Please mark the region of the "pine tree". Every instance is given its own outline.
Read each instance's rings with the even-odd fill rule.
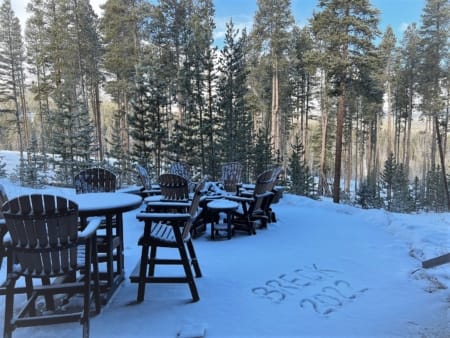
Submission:
[[[309,27],[302,28],[294,27],[292,34],[292,48],[289,49],[290,55],[290,83],[292,87],[292,105],[293,109],[292,118],[292,126],[300,134],[302,143],[307,151],[309,139],[308,135],[310,114],[314,107],[313,102],[314,87],[317,85],[315,73],[317,69],[310,57],[313,47],[313,41]]]
[[[386,110],[387,124],[387,140],[386,145],[388,154],[393,151],[392,146],[392,126],[393,120],[392,115],[392,82],[394,70],[395,58],[396,54],[395,53],[396,38],[393,31],[392,27],[388,26],[383,36],[382,41],[380,45],[380,50],[382,54],[383,62],[385,66],[383,76],[383,81],[385,85],[386,99],[387,111]]]
[[[78,64],[80,100],[84,108],[88,111],[94,122],[96,143],[98,152],[97,157],[101,162],[103,159],[103,145],[102,122],[102,117],[100,113],[100,87],[103,75],[101,73],[100,68],[103,51],[98,27],[99,21],[88,0],[72,0],[73,16],[72,21],[74,22],[73,29],[74,44],[76,45],[76,56],[78,60]]]
[[[214,7],[211,0],[203,0],[201,1],[187,1],[187,25],[184,37],[184,60],[180,72],[179,100],[181,108],[181,115],[178,123],[184,134],[184,143],[179,145],[179,155],[182,161],[189,161],[191,165],[205,171],[206,155],[206,149],[207,145],[204,136],[205,128],[210,125],[208,110],[209,109],[208,102],[205,92],[210,92],[208,86],[212,82],[206,77],[212,75],[208,70],[209,65],[211,65],[214,54],[210,51],[215,25],[213,20],[214,14]]]
[[[399,63],[396,71],[394,96],[395,126],[394,151],[396,155],[397,161],[404,161],[407,170],[409,171],[410,150],[411,128],[413,113],[416,107],[419,66],[420,66],[419,51],[419,46],[420,42],[416,26],[417,25],[413,24],[407,27],[402,40],[402,47],[399,52]],[[403,156],[401,156],[400,150],[403,149]],[[403,139],[401,135],[402,130],[404,134]],[[406,141],[401,144],[402,139]]]
[[[442,171],[440,166],[434,167],[427,173],[425,187],[426,185],[424,200],[424,207],[429,211],[442,212],[447,210],[446,200],[442,197],[445,196],[445,191],[443,182],[442,177]]]
[[[381,175],[381,179],[383,187],[386,191],[386,195],[387,209],[391,211],[391,207],[393,195],[394,182],[397,168],[397,164],[393,153],[391,152],[388,157],[384,164],[384,169]]]
[[[436,165],[436,139],[439,156],[439,160],[443,177],[442,181],[445,193],[444,195],[447,201],[447,207],[450,211],[450,194],[446,178],[446,165],[444,148],[442,140],[442,135],[443,129],[445,134],[448,130],[448,123],[442,123],[448,114],[444,114],[445,102],[448,102],[448,93],[445,89],[444,83],[449,80],[448,66],[450,42],[450,3],[446,0],[427,0],[422,15],[422,25],[420,29],[422,58],[421,84],[420,91],[422,98],[421,105],[424,112],[433,122],[433,129],[431,141],[431,157],[430,155],[431,167]],[[444,124],[445,128],[440,127]]]
[[[202,128],[202,142],[204,142],[204,154],[202,159],[201,172],[204,176],[205,173],[213,178],[218,178],[219,172],[219,168],[221,168],[220,157],[217,146],[217,115],[218,97],[217,93],[218,89],[217,60],[213,55],[216,55],[219,48],[215,47],[208,50],[208,56],[206,59],[206,94],[206,106],[205,117]]]
[[[287,113],[283,106],[284,105],[283,98],[288,97],[283,89],[285,88],[283,82],[287,81],[288,77],[286,73],[287,63],[286,58],[291,30],[294,23],[294,19],[291,10],[291,0],[281,0],[277,1],[267,0],[258,0],[251,37],[257,63],[256,67],[252,71],[252,89],[259,92],[260,97],[266,97],[266,104],[263,108],[262,124],[260,128],[268,129],[273,142],[274,153],[279,153],[281,157],[286,154],[287,135],[284,125],[289,118],[282,115]],[[262,73],[264,78],[259,78]],[[262,83],[266,81],[270,81],[267,83]],[[268,92],[262,93],[267,90]]]
[[[23,167],[20,169],[23,173],[23,177],[21,181],[23,186],[27,186],[33,188],[40,188],[44,186],[47,182],[45,167],[46,162],[45,155],[41,154],[39,151],[37,138],[32,134],[30,145],[27,150],[27,161],[21,161],[19,165]]]
[[[305,157],[305,152],[304,147],[300,140],[299,135],[295,139],[295,143],[291,144],[292,152],[290,158],[290,166],[289,171],[291,183],[290,192],[294,194],[299,195],[311,197],[314,195],[314,178],[311,176],[309,168],[306,164]]]
[[[251,163],[250,168],[250,174],[255,178],[261,173],[271,167],[273,163],[273,157],[272,150],[271,139],[268,132],[260,129],[256,136],[255,144],[253,150],[253,154]]]
[[[134,141],[131,152],[131,159],[140,164],[153,169],[157,176],[162,172],[162,164],[167,157],[166,150],[166,146],[168,143],[168,132],[167,127],[169,118],[167,114],[168,98],[165,96],[167,84],[165,80],[164,75],[161,71],[158,57],[155,60],[150,57],[148,63],[144,64],[138,69],[136,95],[132,104],[133,108],[133,112],[129,119],[130,133]]]
[[[72,185],[72,179],[77,172],[83,168],[91,164],[91,156],[96,152],[94,132],[94,128],[88,113],[87,108],[73,97],[71,78],[69,76],[54,94],[56,106],[56,110],[50,112],[49,117],[53,126],[53,137],[49,141],[49,149],[51,153],[57,155],[51,159],[56,166],[56,174],[59,181],[66,185]]]
[[[414,207],[413,198],[410,191],[408,179],[403,163],[396,164],[395,173],[393,179],[393,183],[392,190],[393,190],[391,206],[391,211],[407,213],[413,211]]]
[[[357,192],[357,196],[356,203],[365,209],[377,208],[382,208],[384,205],[383,199],[381,197],[381,189],[377,181],[376,176],[376,172],[372,171],[361,184]]]
[[[37,104],[36,113],[37,117],[34,122],[35,128],[40,131],[39,136],[39,148],[42,153],[48,153],[47,144],[47,139],[51,139],[52,125],[46,123],[50,108],[50,95],[55,85],[51,81],[49,60],[51,60],[49,44],[50,38],[47,30],[48,28],[46,22],[45,7],[43,1],[39,0],[29,0],[27,7],[27,11],[29,15],[27,22],[25,33],[27,48],[27,59],[29,67],[28,69],[34,80],[30,89],[34,100]]]
[[[128,138],[129,134],[128,123],[125,123],[124,118],[128,114],[123,110],[117,109],[113,111],[110,128],[111,132],[109,137],[106,137],[106,142],[109,146],[109,149],[106,153],[109,158],[114,159],[112,170],[117,173],[121,180],[125,176],[125,181],[127,181],[127,175],[128,171],[127,168],[130,167],[130,152]]]
[[[247,77],[248,73],[245,60],[245,52],[246,34],[244,30],[240,38],[236,38],[240,31],[236,30],[232,21],[227,23],[227,29],[219,62],[219,73],[220,71],[218,94],[218,108],[217,135],[218,149],[220,149],[220,159],[221,163],[232,162],[239,162],[246,167],[248,166],[250,149],[249,148],[252,142],[253,130],[252,120],[247,101]]]
[[[422,182],[421,182],[417,176],[414,179],[411,193],[413,202],[413,211],[418,211],[422,209],[423,205],[424,197],[424,193],[425,189]]]
[[[130,142],[128,119],[131,109],[131,102],[135,89],[136,68],[140,61],[142,50],[141,42],[145,41],[143,34],[144,21],[149,12],[149,5],[141,0],[109,0],[101,7],[104,11],[100,23],[100,30],[103,36],[103,44],[104,48],[103,61],[104,68],[108,74],[105,89],[116,105],[113,124],[109,140],[111,147],[109,154],[116,156],[119,167],[120,175],[125,174],[131,171],[131,166],[129,162]]]
[[[258,0],[254,23],[251,35],[255,51],[259,54],[259,58],[267,60],[260,64],[271,77],[270,100],[270,109],[266,111],[263,117],[263,128],[268,128],[272,139],[275,153],[286,154],[286,142],[283,123],[286,119],[282,114],[281,103],[285,93],[282,90],[282,80],[287,78],[282,76],[287,64],[285,55],[287,51],[291,31],[294,21],[291,10],[291,0],[285,0],[275,1],[269,0]]]
[[[323,11],[314,14],[312,21],[312,27],[314,35],[324,48],[317,55],[318,60],[327,71],[328,78],[333,84],[334,93],[338,100],[336,128],[336,139],[333,196],[333,201],[339,204],[340,194],[341,172],[342,142],[343,138],[347,93],[350,83],[355,80],[365,80],[356,74],[365,75],[370,68],[374,57],[373,39],[378,35],[378,11],[372,8],[368,0],[343,1],[339,0],[319,0],[319,6]]]
[[[15,129],[20,153],[21,160],[24,156],[23,152],[27,145],[27,131],[28,127],[27,116],[27,110],[25,100],[25,71],[24,67],[25,59],[25,52],[21,34],[21,28],[19,20],[15,15],[12,9],[10,0],[5,0],[0,8],[0,53],[1,57],[0,62],[0,102],[11,104],[11,108],[3,109],[3,113],[8,113],[14,116]]]

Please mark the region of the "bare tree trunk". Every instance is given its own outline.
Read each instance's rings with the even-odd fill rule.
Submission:
[[[387,148],[387,152],[385,153],[390,154],[392,151],[392,123],[393,117],[392,106],[391,99],[392,101],[391,94],[391,82],[388,80],[386,88],[387,99],[386,97],[387,103]]]
[[[379,115],[376,115],[376,124],[375,139],[373,140],[372,141],[374,145],[374,161],[372,169],[374,172],[376,182],[378,182],[380,173],[380,148],[381,146],[379,140],[378,134],[381,130],[381,125],[382,121]],[[367,174],[371,174],[370,172]]]
[[[436,135],[437,132],[435,123],[433,123],[432,118],[433,117],[429,117],[429,119],[431,126],[431,134],[430,143],[431,147],[430,160],[431,167],[434,167],[436,164],[436,143],[435,141],[437,136]]]
[[[341,168],[342,147],[343,127],[344,116],[345,104],[345,86],[342,82],[341,87],[341,93],[338,98],[337,122],[336,125],[336,134],[335,157],[334,175],[333,190],[333,203],[339,203],[340,199],[340,190]]]
[[[445,112],[446,110],[444,121],[444,128],[442,138],[443,153],[444,155],[447,154],[447,136],[449,129],[449,124],[450,104],[450,87],[448,87],[447,89],[446,108]]]
[[[352,135],[353,127],[351,119],[349,123],[348,138],[347,136],[345,147],[346,147],[345,166],[345,178],[344,191],[347,193],[351,192],[350,191],[350,185],[352,177],[352,163],[353,149],[352,143],[353,139]]]
[[[97,132],[97,136],[99,151],[98,150],[99,156],[99,160],[103,162],[104,156],[103,139],[102,134],[102,130],[101,109],[100,99],[99,88],[97,84],[94,88],[94,96],[95,98],[93,103],[95,122]]]
[[[274,149],[276,154],[280,149],[280,139],[279,130],[280,132],[279,123],[279,99],[278,95],[279,90],[278,85],[279,82],[278,77],[278,65],[276,59],[273,66],[274,67],[272,79],[272,97],[271,120],[271,134],[274,145]]]
[[[328,195],[329,193],[327,184],[326,165],[325,163],[326,159],[326,151],[328,120],[329,115],[327,111],[322,111],[321,118],[322,129],[321,130],[321,143],[320,166],[320,174],[318,187],[319,191],[322,195]]]
[[[319,194],[330,196],[330,191],[328,186],[326,168],[326,149],[328,134],[329,108],[326,79],[326,76],[323,71],[320,78],[320,94],[321,116],[321,143],[320,162],[319,177],[318,188]]]
[[[400,145],[400,124],[401,126],[400,117],[399,115],[396,111],[395,118],[395,123],[394,138],[394,142],[395,146],[394,147],[394,153],[396,162],[399,163]]]
[[[429,136],[431,132],[430,119],[426,117],[425,122],[425,127],[424,134],[422,138],[422,142],[423,162],[423,180],[425,180],[430,169],[431,168],[430,155],[431,148],[430,143],[430,136]]]
[[[443,152],[442,141],[439,128],[439,121],[437,116],[435,115],[434,117],[435,127],[437,139],[437,143],[439,151],[440,159],[441,164],[444,188],[446,194],[447,204],[447,210],[449,210],[450,212],[450,197],[447,180],[446,173],[445,161],[445,157]]]
[[[356,131],[355,138],[355,147],[354,176],[354,191],[357,192],[358,190],[358,178],[359,172],[358,168],[359,158],[359,146],[358,148],[359,142],[359,127],[360,129],[359,120],[359,107],[358,107],[356,119],[356,123],[355,130]],[[351,165],[353,162],[352,160]]]
[[[366,158],[367,176],[371,175],[370,174],[371,169],[373,168],[372,164],[373,160],[373,153],[372,149],[373,149],[372,130],[372,125],[369,125],[368,127],[369,129],[367,133],[368,137],[367,141],[366,150],[367,157]]]
[[[412,117],[412,108],[407,118],[406,134],[405,151],[405,160],[404,165],[406,172],[408,176],[410,172],[411,142],[411,137]]]
[[[25,75],[22,69],[21,68],[19,76],[20,77],[19,86],[19,90],[20,104],[22,112],[23,131],[24,141],[25,145],[29,145],[30,132],[29,128],[28,117],[28,109],[25,94],[26,90],[25,81]]]

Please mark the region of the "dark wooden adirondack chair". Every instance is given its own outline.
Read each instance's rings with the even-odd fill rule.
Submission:
[[[267,226],[269,219],[266,213],[265,208],[270,204],[269,201],[273,194],[271,191],[273,174],[272,170],[268,170],[258,175],[254,189],[250,192],[244,192],[237,196],[226,196],[227,199],[240,203],[241,207],[233,213],[233,224],[235,230],[242,230],[247,232],[250,234],[256,234],[256,223],[259,223],[262,228],[268,227]]]
[[[8,199],[4,186],[0,185],[0,269],[2,266],[3,261],[7,256],[7,252],[5,246],[4,240],[8,231],[2,209],[2,205],[6,203]],[[26,293],[28,285],[24,287],[14,289],[16,293]],[[0,286],[0,294],[2,295],[6,294],[6,282]],[[13,270],[14,261],[10,261],[7,267],[7,274]],[[42,277],[42,283],[50,283],[50,280],[46,277]],[[49,304],[53,304],[53,299],[48,299]],[[27,283],[29,284],[30,282],[28,279]]]
[[[156,187],[152,185],[150,175],[149,175],[147,170],[142,166],[136,163],[135,167],[139,177],[143,186],[143,187],[140,192],[143,197],[157,195],[161,194],[160,187],[156,188]]]
[[[158,182],[161,190],[162,200],[167,201],[187,202],[189,199],[189,182],[184,176],[176,174],[161,174],[158,179]]]
[[[123,263],[122,255],[116,253],[118,252],[122,252],[123,239],[117,226],[117,215],[109,215],[110,219],[104,220],[100,225],[97,234],[97,248],[99,255],[99,263],[101,263],[101,278],[104,278],[103,273],[106,269],[106,275],[110,275],[122,271]],[[114,173],[105,168],[93,167],[81,171],[74,177],[75,189],[77,194],[106,192],[115,192],[117,179]],[[112,241],[112,245],[109,245],[106,232],[111,230],[113,239]],[[108,257],[114,257],[115,267],[110,266],[108,263]],[[111,229],[106,229],[106,224],[110,224],[112,225]]]
[[[173,162],[170,167],[169,172],[169,173],[179,175],[185,178],[186,180],[190,181],[192,177],[191,170],[190,166],[186,163],[182,162]]]
[[[271,222],[276,222],[276,215],[272,208],[271,207],[272,205],[278,203],[281,198],[282,198],[283,190],[281,187],[276,186],[279,180],[279,176],[280,176],[282,172],[282,168],[281,166],[277,166],[272,169],[272,183],[270,187],[269,188],[273,195],[266,200],[264,205],[263,208],[265,212],[265,213],[268,217],[268,221]]]
[[[222,168],[222,176],[220,181],[223,186],[223,189],[227,192],[237,193],[241,182],[242,166],[239,162],[231,162],[223,165]]]
[[[94,167],[96,168],[90,168],[80,171],[74,178],[74,183],[75,189],[77,193],[104,192],[114,192],[116,189],[116,175],[112,172],[106,169],[102,168]]]
[[[145,287],[146,283],[185,283],[189,286],[193,301],[199,301],[199,296],[191,266],[194,267],[195,277],[201,277],[201,272],[190,234],[191,227],[197,215],[200,198],[203,193],[204,182],[201,182],[196,188],[192,202],[190,203],[189,212],[169,213],[164,213],[142,212],[137,215],[137,219],[145,223],[144,231],[138,243],[142,248],[141,259],[130,277],[131,283],[138,283],[138,287],[137,302],[142,302],[145,294]],[[156,265],[181,265],[185,273],[181,276],[156,276],[155,271]],[[171,248],[178,251],[179,258],[162,258],[157,255],[159,248]]]
[[[182,162],[175,162],[171,164],[169,171],[169,173],[181,176],[185,178],[187,180],[189,192],[193,192],[195,187],[195,185],[192,181],[192,172],[191,167],[189,164]]]
[[[158,179],[158,183],[160,187],[161,194],[154,199],[146,200],[146,212],[187,212],[191,204],[189,198],[189,194],[188,181],[182,176],[174,174],[161,174]]]
[[[83,327],[83,337],[89,337],[89,322],[92,302],[94,301],[96,314],[100,311],[97,257],[95,241],[96,231],[99,221],[94,219],[82,232],[78,232],[78,207],[74,202],[61,197],[50,195],[33,194],[17,197],[4,204],[2,208],[10,238],[7,244],[8,267],[15,263],[15,269],[8,269],[6,287],[4,337],[11,337],[14,328],[55,324],[79,320]],[[21,277],[25,278],[27,299],[20,311],[15,308],[16,283]],[[66,306],[75,294],[81,294],[83,302],[72,306]],[[38,299],[42,296],[46,298],[46,309],[40,309]],[[42,280],[40,286],[33,283],[35,279]],[[78,258],[81,253],[82,259]]]
[[[240,196],[250,197],[255,194],[262,194],[267,191],[273,192],[271,193],[273,194],[266,196],[262,202],[261,209],[267,217],[268,223],[272,222],[276,222],[276,216],[274,211],[272,210],[271,205],[277,203],[282,196],[283,190],[276,186],[280,175],[282,171],[282,166],[276,166],[271,169],[265,171],[258,176],[256,181],[257,181],[254,188],[240,191]]]

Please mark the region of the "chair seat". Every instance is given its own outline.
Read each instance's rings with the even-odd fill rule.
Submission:
[[[153,224],[150,236],[141,236],[137,244],[141,246],[144,245],[155,245],[169,247],[176,247],[177,245],[175,235],[172,226],[162,223]],[[188,236],[185,241],[189,240],[189,234]]]
[[[175,234],[173,232],[173,228],[170,226],[162,223],[158,223],[153,225],[150,236],[146,236],[142,235],[138,242],[138,245],[152,245],[157,244],[167,246],[176,246],[175,238]]]

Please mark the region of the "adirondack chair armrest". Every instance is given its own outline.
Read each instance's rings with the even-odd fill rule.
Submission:
[[[273,195],[275,194],[271,191],[265,191],[267,192],[263,192],[265,193],[254,195],[258,198],[265,198]]]
[[[158,201],[152,201],[146,202],[146,206],[152,208],[150,207],[159,208],[163,207],[166,208],[185,208],[190,206],[190,202],[188,201],[167,201],[162,200]]]
[[[254,201],[254,198],[252,197],[247,197],[241,196],[231,195],[229,196],[225,196],[226,199],[229,200],[237,202],[244,202],[250,203]]]
[[[188,213],[153,213],[141,212],[136,215],[136,218],[141,221],[151,221],[155,222],[174,221],[176,222],[189,220],[192,216]]]
[[[102,221],[102,217],[92,217],[91,219],[90,217],[87,226],[78,234],[80,241],[82,241],[92,237],[95,232],[96,234],[96,232]]]

